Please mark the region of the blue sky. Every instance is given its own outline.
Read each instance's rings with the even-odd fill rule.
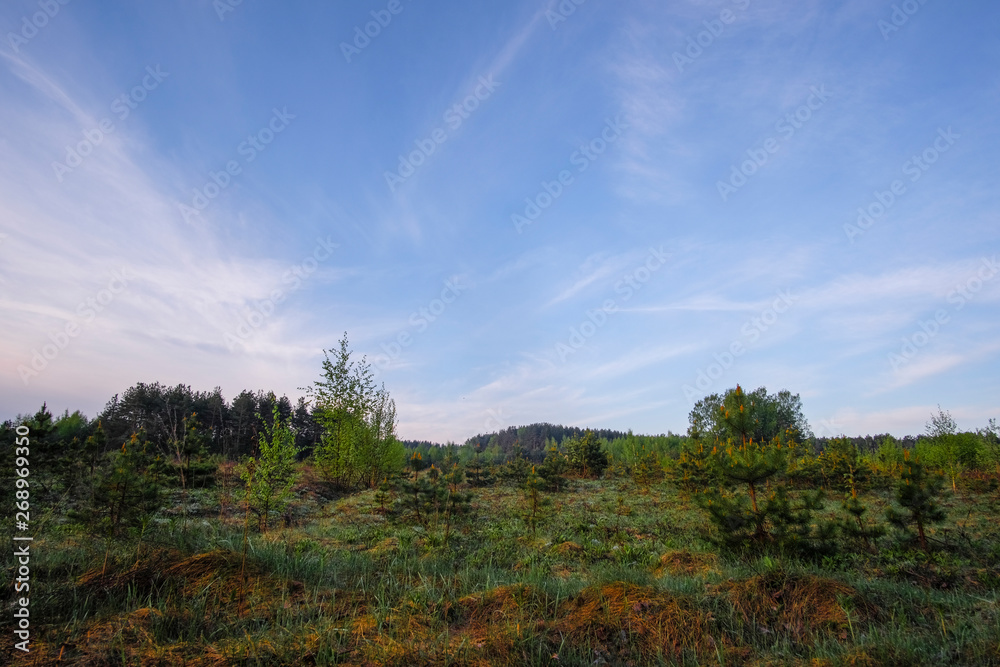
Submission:
[[[319,376],[323,348],[333,348],[345,330],[357,355],[367,355],[398,405],[400,437],[442,441],[538,421],[659,433],[684,431],[694,399],[736,385],[798,392],[816,434],[919,433],[938,403],[968,429],[1000,415],[999,243],[1000,7],[994,3],[737,0],[611,3],[588,0],[439,3],[411,0],[342,3],[187,0],[157,3],[15,0],[0,8],[0,401],[5,417],[48,405],[95,414],[109,397],[140,381],[222,389],[228,399],[246,387],[296,395]]]

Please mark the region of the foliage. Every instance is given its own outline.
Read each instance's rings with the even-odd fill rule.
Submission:
[[[533,465],[524,483],[524,497],[526,506],[523,513],[524,520],[531,532],[532,537],[536,536],[537,527],[543,517],[544,510],[552,503],[542,495],[545,485],[545,481],[536,471]]]
[[[544,481],[544,486],[547,491],[562,491],[566,486],[568,481],[565,475],[571,469],[571,464],[568,456],[560,451],[553,443],[549,450],[547,451],[546,456],[542,463],[538,468],[538,473]]]
[[[974,433],[959,433],[957,425],[949,412],[941,410],[940,406],[926,426],[927,438],[918,442],[916,453],[925,464],[940,469],[947,476],[953,492],[957,491],[958,481],[965,471],[976,469],[981,462],[982,438]]]
[[[432,463],[427,470],[427,474],[420,476],[420,471],[425,469],[421,456],[415,452],[408,463],[412,476],[400,481],[400,508],[425,530],[429,537],[436,540],[440,537],[442,544],[447,545],[455,525],[468,515],[471,507],[472,494],[460,489],[465,475],[455,462],[450,469],[443,472]]]
[[[262,531],[266,532],[270,515],[282,513],[292,499],[292,490],[297,478],[295,465],[298,448],[295,443],[295,434],[287,420],[282,420],[277,408],[273,409],[271,426],[260,436],[258,444],[259,456],[249,458],[241,468],[240,474],[247,487],[247,501],[249,508],[259,516]]]
[[[522,485],[527,478],[532,467],[518,443],[516,441],[507,459],[499,470],[499,475],[502,480],[507,483],[516,486]]]
[[[326,480],[338,487],[348,489],[360,486],[374,489],[386,476],[402,468],[404,449],[396,437],[396,407],[384,386],[376,387],[372,371],[364,356],[360,362],[352,362],[347,336],[345,332],[338,351],[324,350],[322,379],[315,382],[308,390],[315,409],[314,416],[323,429],[321,438],[313,453],[313,459]]]
[[[689,436],[706,438],[710,441],[736,438],[731,425],[724,416],[725,411],[736,404],[743,404],[751,412],[744,415],[747,419],[745,436],[759,442],[768,442],[776,437],[781,438],[789,437],[800,440],[813,436],[810,427],[802,412],[801,398],[797,395],[783,389],[776,394],[768,394],[763,386],[748,394],[738,385],[723,394],[712,394],[698,401],[689,414]]]
[[[537,423],[525,426],[511,426],[490,434],[479,434],[466,440],[465,445],[480,451],[494,450],[499,456],[497,463],[504,458],[509,458],[515,448],[519,448],[523,456],[531,462],[541,462],[552,443],[563,444],[570,438],[580,438],[586,433],[585,429],[545,423]],[[597,437],[608,442],[629,437],[626,433],[600,428],[596,433]]]
[[[860,543],[869,550],[874,549],[877,540],[885,534],[885,527],[867,518],[869,508],[860,498],[855,491],[846,496],[841,507],[846,516],[838,522],[841,535],[854,544]]]
[[[495,480],[494,476],[486,466],[484,462],[484,456],[480,453],[476,453],[467,465],[466,472],[466,481],[470,487],[477,488],[491,485]]]
[[[672,469],[671,480],[682,489],[689,491],[702,490],[713,486],[720,481],[719,468],[715,465],[717,449],[707,447],[700,439],[689,439],[682,451],[676,464]]]
[[[866,483],[869,475],[865,467],[861,465],[859,453],[853,442],[847,438],[835,438],[829,441],[817,459],[823,478],[825,487],[841,491],[846,491],[856,485],[862,485]]]
[[[89,540],[55,525],[39,526],[46,548],[32,551],[32,570],[44,584],[43,595],[32,596],[32,616],[46,619],[33,628],[31,660],[0,651],[0,660],[12,664],[388,664],[549,665],[636,664],[995,665],[1000,644],[1000,616],[994,603],[1000,585],[995,565],[1000,549],[993,496],[947,495],[956,515],[967,516],[968,541],[946,540],[931,554],[881,543],[873,550],[849,539],[840,553],[813,559],[809,552],[823,546],[813,531],[799,560],[794,546],[780,550],[775,537],[755,560],[734,557],[701,539],[706,514],[670,484],[655,485],[649,495],[636,494],[631,480],[582,479],[560,496],[538,493],[559,511],[539,511],[531,540],[525,490],[496,486],[479,490],[470,504],[471,514],[456,521],[443,549],[444,519],[433,532],[402,519],[411,515],[379,514],[375,489],[329,499],[302,494],[300,511],[304,521],[280,537],[250,535],[245,568],[240,560],[240,519],[206,505],[206,519],[183,528],[165,515],[155,516],[157,545],[136,548],[125,530],[114,540],[109,556],[80,547]],[[858,487],[858,500],[873,514],[888,494]],[[770,503],[782,473],[760,488],[760,506]],[[804,500],[788,489],[789,514],[800,512]],[[192,488],[193,496],[211,503],[212,492]],[[17,560],[8,552],[1,565],[12,572]],[[792,535],[804,521],[784,521]],[[743,486],[737,491],[748,509],[750,500]]]
[[[987,427],[978,430],[976,434],[980,437],[983,447],[983,458],[985,463],[992,463],[995,467],[997,474],[1000,475],[1000,429],[995,418],[991,418],[988,422]]]
[[[920,547],[926,552],[929,548],[926,536],[926,528],[930,525],[941,522],[946,518],[946,514],[939,504],[938,497],[942,484],[940,477],[928,472],[923,464],[916,459],[907,456],[903,466],[901,478],[896,491],[896,500],[900,508],[890,507],[885,515],[891,524],[907,534],[915,526]]]
[[[609,461],[596,434],[588,429],[580,438],[572,438],[564,442],[564,446],[571,470],[582,477],[600,477],[608,466]]]
[[[111,454],[106,464],[95,468],[97,479],[93,485],[90,497],[85,499],[79,508],[71,510],[67,514],[71,520],[91,531],[110,538],[121,535],[131,529],[144,525],[162,504],[161,482],[164,470],[161,459],[152,455],[144,433],[140,432],[131,436],[121,447],[120,451]]]

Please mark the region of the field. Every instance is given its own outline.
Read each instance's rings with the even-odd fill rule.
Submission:
[[[707,515],[688,492],[665,480],[639,486],[632,477],[608,474],[602,479],[570,478],[564,491],[539,493],[533,517],[531,495],[516,485],[493,484],[472,489],[468,510],[446,527],[441,517],[425,526],[399,507],[399,493],[381,489],[334,497],[306,467],[288,512],[264,534],[251,527],[235,498],[216,487],[171,492],[165,509],[128,540],[105,540],[65,524],[54,506],[42,520],[41,535],[32,544],[31,654],[11,650],[8,639],[0,659],[21,665],[648,665],[1000,665],[1000,496],[993,485],[946,487],[940,498],[948,519],[927,531],[934,548],[924,551],[890,533],[869,549],[844,549],[820,558],[730,554],[714,545]],[[862,498],[874,515],[882,515],[892,499],[892,488],[865,491]],[[840,513],[840,494],[829,493],[816,521]],[[9,548],[3,558],[6,572],[15,572]]]

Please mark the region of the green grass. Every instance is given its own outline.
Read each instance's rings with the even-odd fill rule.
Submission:
[[[887,535],[871,553],[854,549],[810,563],[773,556],[743,559],[717,552],[707,537],[707,517],[689,497],[665,482],[643,493],[628,480],[574,480],[567,491],[550,495],[534,537],[525,522],[523,493],[505,486],[476,489],[471,510],[444,544],[443,530],[425,530],[406,517],[380,515],[374,492],[363,492],[329,503],[303,491],[296,503],[297,526],[250,534],[243,564],[243,515],[221,517],[212,490],[192,492],[186,519],[174,506],[137,541],[106,543],[52,522],[33,545],[31,614],[34,652],[26,657],[5,647],[0,659],[21,664],[116,665],[552,664],[899,665],[1000,665],[1000,531],[997,492],[944,494],[949,520],[928,533],[942,543],[930,558]],[[889,502],[885,491],[866,496],[872,507]],[[822,515],[836,514],[840,503],[828,499]],[[10,573],[15,563],[8,553],[2,562]]]

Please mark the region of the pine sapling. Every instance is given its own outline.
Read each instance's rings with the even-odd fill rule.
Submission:
[[[930,552],[926,535],[926,527],[945,520],[946,514],[937,501],[942,485],[941,477],[928,473],[924,465],[916,459],[911,460],[907,451],[905,457],[901,478],[896,490],[896,500],[901,507],[901,511],[892,506],[886,511],[889,522],[904,532],[908,532],[912,527],[916,527],[919,545],[926,552]]]

